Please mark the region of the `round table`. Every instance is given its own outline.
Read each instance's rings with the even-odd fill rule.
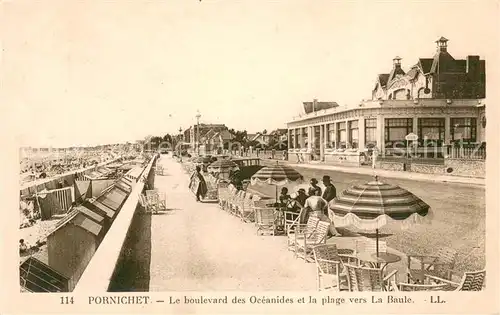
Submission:
[[[379,252],[378,255],[375,253],[358,253],[356,256],[359,260],[370,263],[372,265],[377,268],[379,268],[383,271],[389,264],[394,263],[401,261],[401,257],[397,255],[385,252]]]

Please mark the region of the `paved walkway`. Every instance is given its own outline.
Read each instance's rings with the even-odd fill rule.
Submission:
[[[336,171],[346,173],[351,173],[368,175],[372,175],[376,174],[382,177],[389,178],[394,178],[421,181],[441,182],[485,186],[485,178],[478,178],[446,175],[417,173],[409,172],[403,172],[377,169],[373,169],[369,167],[340,166],[334,165],[328,165],[320,163],[307,164],[307,163],[296,164],[281,160],[275,160],[268,159],[264,160],[264,164],[267,161],[275,163],[277,161],[281,163],[286,163],[294,168],[299,167],[313,169]]]
[[[244,222],[219,209],[217,204],[197,203],[188,188],[188,177],[181,169],[181,165],[165,155],[159,162],[165,168],[165,176],[155,176],[155,187],[167,193],[167,207],[172,210],[152,217],[151,228],[151,244],[150,291],[225,290],[244,290],[248,291],[275,290],[315,290],[315,265],[295,258],[292,252],[286,251],[286,237],[258,236],[254,224]]]

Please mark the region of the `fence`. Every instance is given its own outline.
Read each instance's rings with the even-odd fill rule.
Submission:
[[[449,147],[448,150],[448,157],[454,159],[466,159],[481,160],[485,160],[486,158],[486,149],[487,148],[478,146],[479,147],[468,147],[470,148],[462,147]]]

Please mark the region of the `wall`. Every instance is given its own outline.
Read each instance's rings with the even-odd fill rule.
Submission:
[[[84,230],[83,228],[77,227],[71,224],[67,224],[56,232],[50,235],[47,240],[48,252],[48,265],[57,271],[69,278],[69,291],[72,291],[91,259],[96,249],[95,239],[93,235]]]
[[[357,152],[325,152],[324,158],[325,164],[345,165],[348,166],[360,166],[361,164],[361,157],[359,153]]]
[[[474,177],[485,178],[486,172],[486,164],[484,160],[476,160],[454,159],[445,159],[445,170],[449,168],[453,169],[453,173],[446,173],[448,174],[458,176]]]
[[[410,171],[420,173],[433,174],[437,174],[441,175],[445,174],[445,170],[446,168],[442,165],[424,164],[413,163],[409,164]]]
[[[376,161],[375,164],[377,169],[381,169],[395,171],[403,171],[404,169],[404,163],[398,162],[378,161]]]

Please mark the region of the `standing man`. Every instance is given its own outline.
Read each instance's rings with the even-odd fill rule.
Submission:
[[[328,203],[336,197],[336,189],[334,185],[331,182],[330,176],[326,175],[324,175],[322,180],[325,187],[326,187],[324,192],[323,193],[323,199],[325,199]]]

